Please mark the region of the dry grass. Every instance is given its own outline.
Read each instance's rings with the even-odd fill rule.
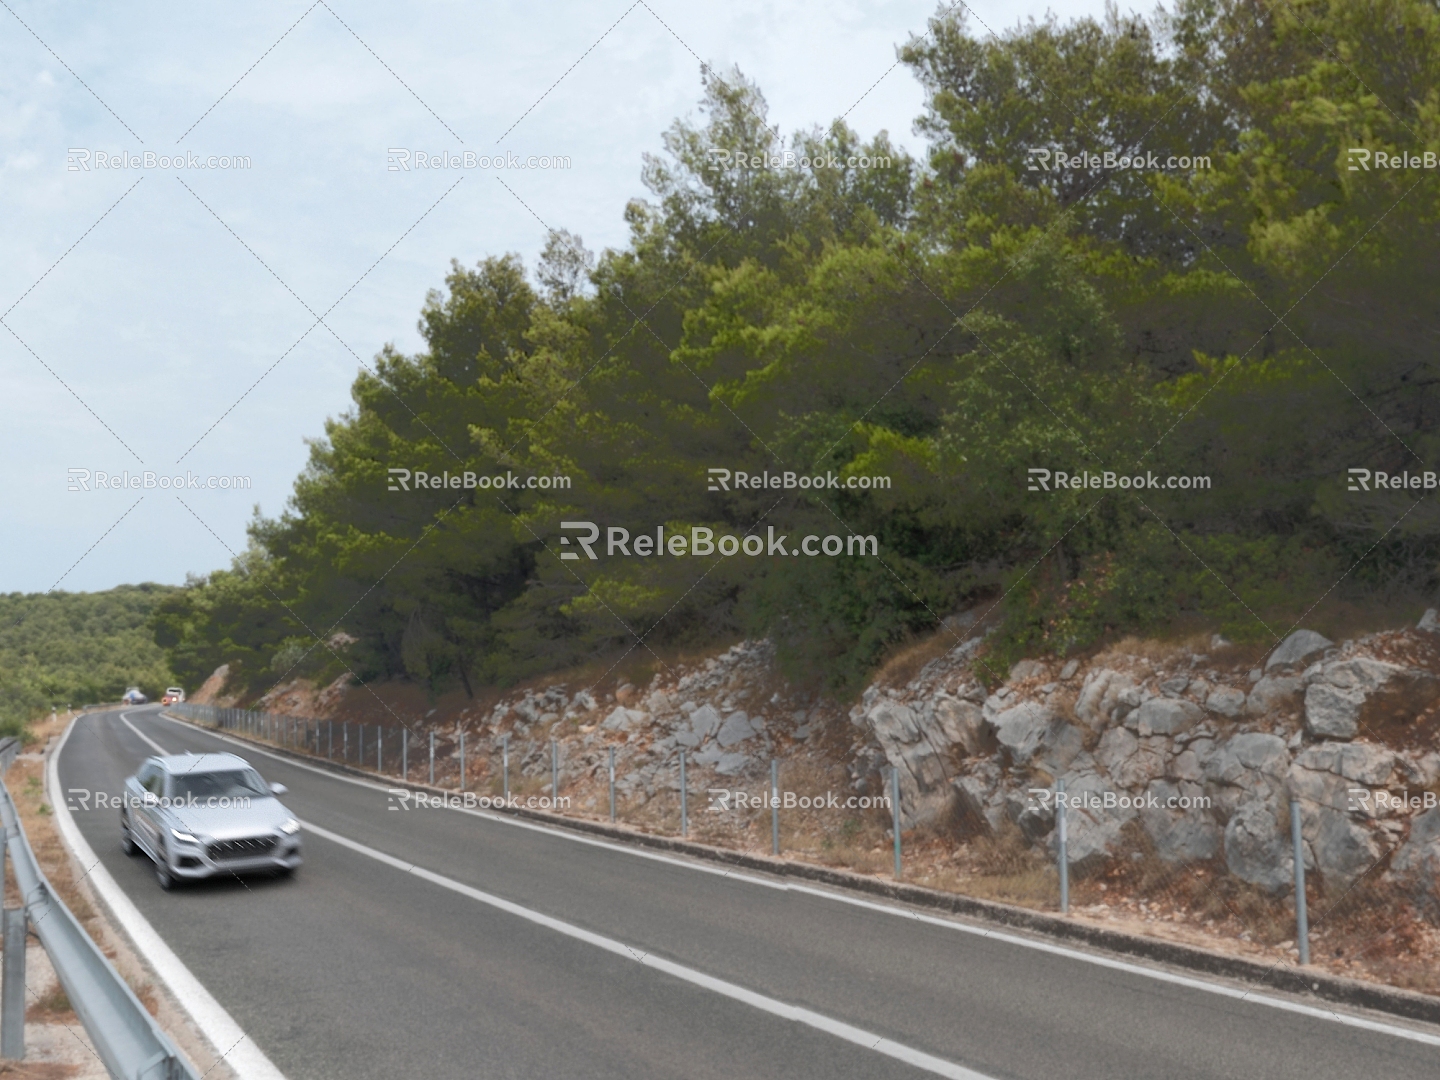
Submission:
[[[32,725],[29,749],[11,766],[4,779],[38,864],[56,892],[105,954],[114,962],[115,952],[106,944],[101,917],[79,886],[74,863],[59,834],[52,809],[45,800],[43,784],[44,763],[37,753],[64,730],[71,718],[66,715]],[[153,1016],[158,1014],[159,1002],[156,990],[148,981],[128,979],[137,996]],[[6,874],[6,906],[18,906],[21,901],[11,875]]]
[[[45,1023],[52,1022],[73,1023],[78,1022],[69,998],[62,987],[57,983],[50,991],[31,1002],[26,1011],[26,1021]]]
[[[892,651],[879,670],[872,678],[871,682],[878,685],[896,687],[903,686],[915,678],[927,663],[946,654],[957,646],[963,638],[943,628],[930,635],[905,642]]]
[[[35,1062],[0,1060],[0,1076],[12,1080],[65,1080],[76,1075],[79,1070],[77,1066],[52,1062]]]

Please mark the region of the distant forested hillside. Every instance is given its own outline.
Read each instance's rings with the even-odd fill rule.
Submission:
[[[168,586],[144,584],[95,593],[0,594],[0,734],[16,734],[26,720],[55,707],[118,699],[128,686],[136,685],[155,698],[173,678],[164,655],[147,628],[147,621],[159,600],[180,590]]]

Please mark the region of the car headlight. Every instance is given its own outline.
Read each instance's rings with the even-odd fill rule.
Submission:
[[[294,818],[288,820],[280,826],[280,831],[287,835],[292,835],[300,830],[300,823]]]
[[[195,844],[200,843],[194,835],[171,828],[170,832],[173,838],[180,842]]]

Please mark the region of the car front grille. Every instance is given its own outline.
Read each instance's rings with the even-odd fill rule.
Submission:
[[[207,854],[213,861],[220,861],[251,858],[271,854],[276,844],[275,837],[255,837],[210,843],[207,847]]]

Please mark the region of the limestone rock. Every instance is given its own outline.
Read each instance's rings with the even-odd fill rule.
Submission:
[[[1246,711],[1250,716],[1262,717],[1288,706],[1303,686],[1303,680],[1297,676],[1275,676],[1265,675],[1252,688],[1246,703]]]
[[[934,705],[934,717],[948,744],[960,746],[966,755],[977,755],[994,751],[994,741],[985,723],[981,708],[971,702],[946,696],[937,700]]]
[[[1026,702],[999,713],[992,722],[997,741],[1009,754],[1014,764],[1022,766],[1028,764],[1039,747],[1054,716],[1047,707]]]
[[[1089,873],[1102,867],[1122,844],[1124,824],[1136,816],[1133,808],[1103,808],[1103,800],[1109,785],[1095,773],[1066,775],[1066,796],[1069,803],[1066,811],[1067,835],[1067,862],[1079,875]],[[1058,830],[1051,830],[1046,844],[1053,858],[1058,856]]]
[[[1334,686],[1327,683],[1315,683],[1307,688],[1305,696],[1305,726],[1308,733],[1317,738],[1350,739],[1358,733],[1361,710],[1366,696],[1362,690]]]
[[[1076,716],[1091,729],[1100,730],[1119,719],[1139,704],[1138,691],[1130,677],[1110,669],[1100,669],[1090,673],[1084,681],[1075,708]]]
[[[1391,862],[1391,870],[1398,877],[1412,884],[1422,905],[1432,917],[1440,913],[1440,807],[1418,814],[1411,823],[1409,836],[1396,852]]]
[[[1302,629],[1291,634],[1272,652],[1265,665],[1266,672],[1278,667],[1301,665],[1304,661],[1331,646],[1334,642],[1313,631]]]
[[[602,728],[613,731],[630,731],[646,723],[649,719],[649,715],[643,711],[630,709],[623,706],[617,705],[601,724]]]
[[[1288,819],[1282,824],[1278,805],[1272,800],[1256,799],[1245,803],[1231,816],[1226,826],[1223,845],[1227,866],[1232,874],[1271,893],[1282,893],[1293,886],[1294,864]]]
[[[1044,664],[1038,661],[1030,659],[1023,659],[1013,664],[1006,682],[1013,683],[1043,675],[1047,670]]]
[[[1135,715],[1140,736],[1155,735],[1173,735],[1190,730],[1204,715],[1200,707],[1185,699],[1160,697],[1151,699],[1140,705]]]
[[[719,729],[721,722],[721,717],[718,711],[708,703],[698,708],[693,707],[689,711],[689,725],[691,730],[701,742],[712,736]]]
[[[761,730],[746,713],[737,711],[724,719],[716,735],[716,740],[721,747],[726,748],[744,741],[758,734]]]
[[[1231,719],[1238,717],[1244,709],[1246,701],[1246,694],[1239,689],[1222,686],[1217,686],[1210,690],[1205,702],[1207,709],[1216,714]]]
[[[1219,853],[1223,840],[1223,830],[1204,809],[1196,807],[1166,806],[1170,800],[1195,799],[1201,795],[1200,787],[1192,783],[1179,785],[1158,778],[1150,784],[1147,791],[1160,805],[1156,807],[1147,806],[1140,811],[1140,820],[1155,846],[1157,855],[1166,862],[1183,862],[1210,859]]]
[[[1290,766],[1290,755],[1283,740],[1275,736],[1257,733],[1242,733],[1217,746],[1202,762],[1206,792],[1213,798],[1215,816],[1226,823],[1242,804],[1257,799],[1278,800],[1283,796]]]

